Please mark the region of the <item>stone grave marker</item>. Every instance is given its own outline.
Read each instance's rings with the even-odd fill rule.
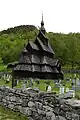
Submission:
[[[66,91],[67,92],[69,92],[69,88],[67,86]]]
[[[64,94],[64,87],[60,87],[59,93],[62,94]]]
[[[47,92],[51,92],[51,86],[48,86],[47,91]]]

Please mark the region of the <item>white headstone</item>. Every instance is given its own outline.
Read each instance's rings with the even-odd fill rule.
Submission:
[[[71,82],[71,77],[70,80]]]
[[[60,94],[64,94],[64,87],[60,87]]]
[[[75,97],[75,91],[73,91],[73,97]]]
[[[66,91],[67,92],[69,92],[69,88],[67,86]]]
[[[77,79],[76,77],[76,85],[79,85],[79,81],[80,82],[78,77]]]
[[[4,74],[3,78],[4,76],[4,81],[6,78],[6,74]]]
[[[79,78],[76,78],[76,81],[79,81]]]
[[[47,92],[51,92],[51,86],[48,86]]]
[[[19,82],[19,80],[17,80],[17,85]]]
[[[9,78],[7,78],[8,83],[9,82]]]
[[[76,74],[74,74],[74,78],[76,78]]]

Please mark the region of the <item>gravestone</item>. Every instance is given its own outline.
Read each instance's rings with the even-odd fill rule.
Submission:
[[[69,92],[69,88],[67,86],[66,91],[67,92]]]
[[[47,92],[51,92],[51,86],[48,86],[47,91]]]
[[[74,78],[76,78],[76,74],[74,74]]]
[[[80,86],[78,85],[80,85],[80,81],[79,78],[76,78],[76,85]]]
[[[59,93],[62,94],[64,94],[64,87],[60,87]]]
[[[19,81],[18,79],[17,82],[17,86],[19,82]]]

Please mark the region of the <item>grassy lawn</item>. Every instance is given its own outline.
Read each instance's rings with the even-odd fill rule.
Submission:
[[[7,69],[7,65],[0,65],[0,72],[5,71]]]
[[[0,120],[28,120],[27,117],[21,114],[19,114],[16,112],[14,112],[7,108],[0,106]]]

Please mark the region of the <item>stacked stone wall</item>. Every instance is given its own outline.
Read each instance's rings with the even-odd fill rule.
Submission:
[[[72,106],[68,104],[67,104],[66,100],[62,99],[58,99],[60,98],[56,96],[52,93],[41,92],[41,91],[31,89],[29,90],[17,89],[13,89],[5,87],[0,87],[0,104],[15,111],[25,114],[27,116],[29,120],[80,120],[80,114],[79,116],[80,112],[80,107],[75,108]]]

